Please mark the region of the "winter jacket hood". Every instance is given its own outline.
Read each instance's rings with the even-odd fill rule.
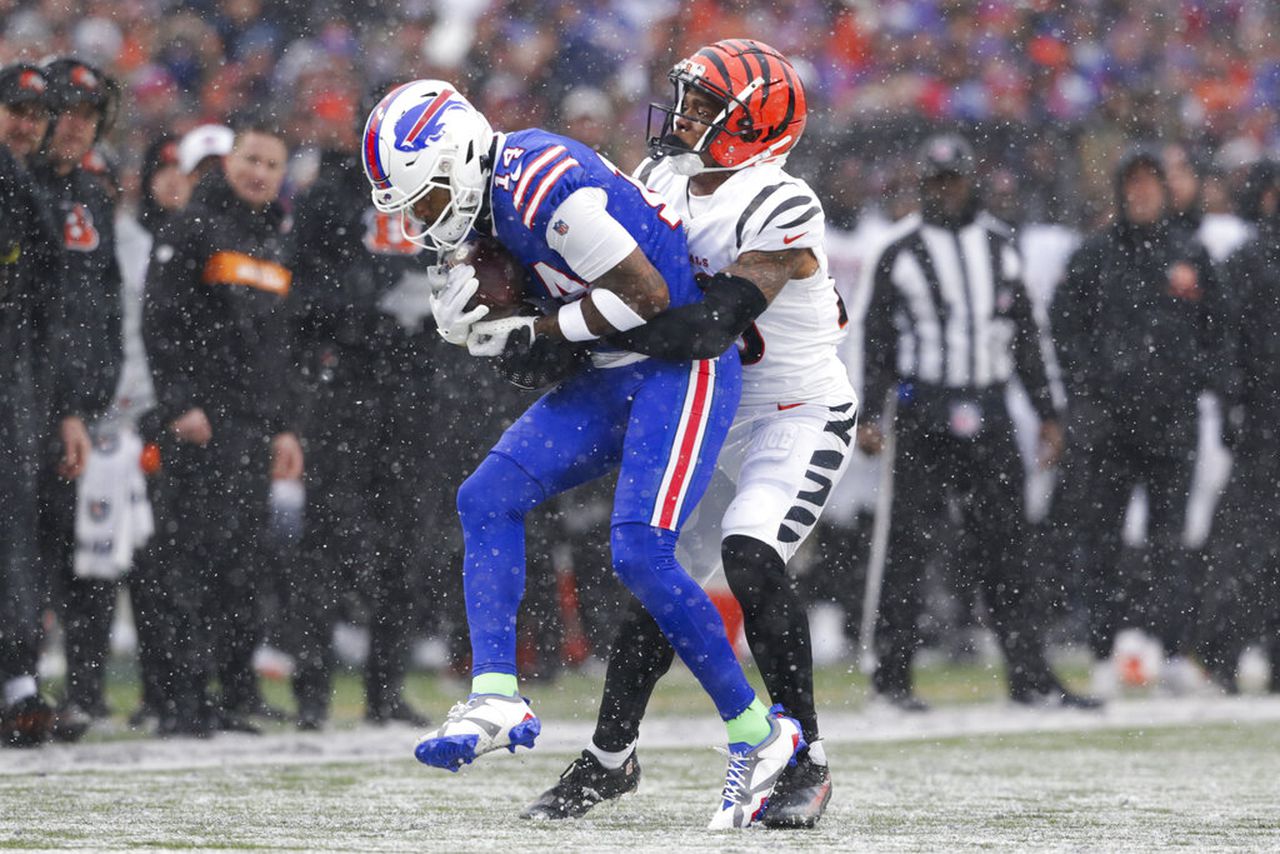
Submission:
[[[1116,206],[1115,233],[1120,240],[1127,243],[1141,243],[1161,239],[1171,226],[1169,208],[1171,195],[1166,172],[1159,152],[1151,146],[1140,145],[1130,148],[1121,158],[1113,174],[1113,188]],[[1153,224],[1136,224],[1129,220],[1124,190],[1125,181],[1139,168],[1147,168],[1153,171],[1159,179],[1164,195],[1164,213]]]

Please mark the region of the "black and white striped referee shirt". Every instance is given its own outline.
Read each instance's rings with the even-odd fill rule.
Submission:
[[[864,419],[878,419],[888,390],[905,380],[922,389],[963,396],[1004,385],[1016,369],[1041,419],[1055,416],[1045,364],[1045,342],[1023,280],[1022,263],[1010,227],[983,211],[967,224],[953,229],[923,221],[919,214],[904,219],[897,228],[897,235],[876,259],[864,330],[865,366]]]

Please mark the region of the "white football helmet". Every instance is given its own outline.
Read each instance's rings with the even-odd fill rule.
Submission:
[[[380,212],[401,213],[406,237],[414,243],[439,252],[455,249],[465,241],[481,210],[489,175],[481,160],[488,155],[494,134],[487,120],[451,84],[438,80],[417,80],[397,87],[380,101],[367,120],[362,143],[362,160],[375,206]],[[412,206],[437,186],[448,190],[452,198],[433,223],[420,222],[413,214]]]

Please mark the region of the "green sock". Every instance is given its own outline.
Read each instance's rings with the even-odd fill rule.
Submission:
[[[727,721],[728,740],[731,744],[741,742],[751,745],[756,745],[768,737],[771,731],[767,708],[758,697],[740,714],[731,720]]]
[[[518,683],[515,675],[499,673],[488,673],[473,676],[471,694],[494,694],[514,697],[518,695]]]

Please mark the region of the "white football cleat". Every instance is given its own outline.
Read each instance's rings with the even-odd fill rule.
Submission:
[[[506,746],[513,754],[517,746],[532,748],[541,728],[540,722],[522,697],[479,693],[453,706],[442,725],[421,738],[415,749],[415,756],[422,763],[456,772],[464,764],[470,764],[478,756]]]
[[[729,745],[729,759],[720,808],[710,821],[708,828],[714,830],[747,827],[763,814],[768,801],[784,769],[795,762],[795,755],[806,747],[798,721],[782,714],[780,708],[776,706],[770,710],[771,734],[754,747],[741,742]]]

